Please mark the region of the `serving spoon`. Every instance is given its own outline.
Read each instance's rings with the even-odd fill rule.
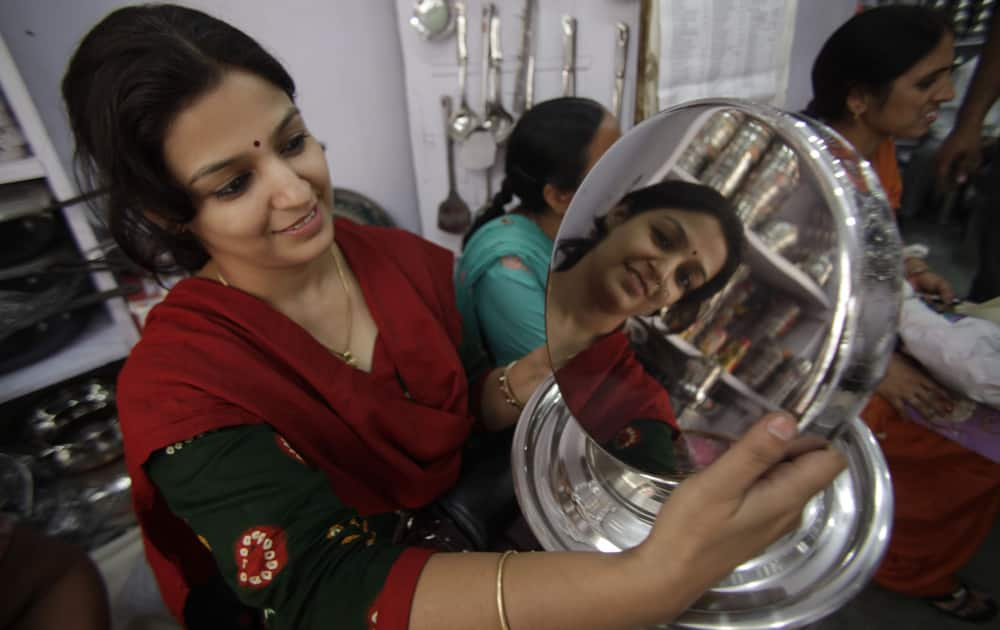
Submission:
[[[483,42],[481,94],[483,104],[484,116],[465,138],[459,146],[458,151],[458,160],[461,165],[468,170],[482,171],[490,169],[496,160],[497,145],[492,126],[493,120],[484,115],[490,101],[490,94],[487,83],[490,66],[490,53],[489,30],[492,19],[496,12],[496,6],[491,3],[483,8],[482,28]]]
[[[493,10],[489,19],[489,64],[488,81],[491,94],[486,103],[484,113],[497,145],[503,145],[507,140],[514,126],[514,117],[503,107],[500,85],[502,74],[502,59],[500,29],[500,16]]]
[[[463,142],[474,129],[480,125],[480,117],[468,106],[467,93],[468,51],[467,40],[467,27],[465,7],[465,2],[455,2],[457,37],[458,74],[460,102],[458,108],[452,113],[448,121],[448,134],[451,139],[457,142]]]

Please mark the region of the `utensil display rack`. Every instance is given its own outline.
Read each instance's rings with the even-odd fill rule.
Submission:
[[[0,376],[0,404],[124,358],[138,338],[138,332],[124,299],[119,297],[105,302],[89,320],[82,332],[72,342],[44,359]],[[29,156],[0,163],[0,188],[32,180],[44,183],[54,203],[70,199],[77,195],[77,190],[58,156],[23,80],[4,41],[0,37],[0,91],[27,144]],[[87,260],[99,259],[103,254],[94,225],[89,218],[88,209],[81,204],[60,209],[78,249]],[[99,271],[90,274],[92,283],[97,291],[111,290],[118,286],[111,272]]]

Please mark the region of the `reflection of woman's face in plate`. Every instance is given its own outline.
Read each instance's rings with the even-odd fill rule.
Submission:
[[[709,281],[722,269],[727,257],[727,248],[718,219],[703,212],[675,209],[647,210],[631,217],[624,207],[618,206],[605,217],[608,233],[580,262],[585,265],[593,300],[602,311],[624,317],[644,315],[674,304],[686,294]]]

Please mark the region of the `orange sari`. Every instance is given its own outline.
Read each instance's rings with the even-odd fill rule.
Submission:
[[[909,596],[924,597],[944,595],[956,589],[958,584],[954,575],[974,554],[990,531],[1000,511],[1000,463],[991,461],[932,431],[904,418],[880,395],[874,394],[861,415],[878,439],[889,466],[895,498],[895,508],[892,532],[888,550],[874,578],[875,582],[887,589]],[[880,178],[894,209],[898,208],[902,191],[902,183],[898,169],[893,142],[889,139],[879,147],[872,164]]]

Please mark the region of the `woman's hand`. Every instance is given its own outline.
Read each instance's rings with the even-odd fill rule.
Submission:
[[[911,406],[927,419],[949,415],[954,409],[954,400],[945,389],[940,386],[909,360],[898,353],[894,353],[885,376],[875,391],[884,398],[902,415],[904,410],[904,404]]]
[[[481,420],[485,428],[490,431],[502,430],[516,423],[520,415],[521,408],[507,402],[507,393],[502,390],[499,380],[500,376],[505,374],[509,392],[518,403],[523,407],[535,390],[551,373],[547,347],[543,344],[516,361],[514,365],[508,369],[504,367],[494,369],[486,377],[481,400]]]
[[[846,458],[830,447],[801,452],[808,438],[796,438],[796,424],[786,414],[768,414],[714,463],[680,485],[664,506],[650,535],[634,552],[640,564],[651,578],[662,574],[664,566],[676,567],[685,573],[681,576],[666,576],[665,584],[683,584],[691,602],[741,563],[759,553],[778,538],[797,526],[804,506],[811,497],[829,485],[846,466]]]
[[[904,263],[905,277],[916,292],[931,295],[938,296],[944,305],[950,305],[954,301],[955,295],[953,288],[946,280],[931,270],[924,261],[918,258],[908,258]]]
[[[962,123],[956,126],[939,148],[935,157],[938,181],[946,190],[965,183],[981,162],[982,126],[980,121],[975,120],[974,116],[962,118]]]

